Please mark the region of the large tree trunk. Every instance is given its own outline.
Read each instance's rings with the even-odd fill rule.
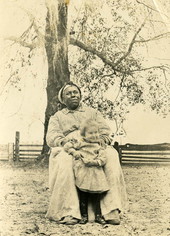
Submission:
[[[45,46],[47,55],[48,65],[48,72],[47,89],[46,87],[47,95],[47,105],[45,113],[44,136],[44,140],[42,152],[43,155],[47,153],[49,149],[46,142],[46,135],[48,127],[49,120],[51,116],[58,110],[58,100],[57,96],[58,92],[65,82],[69,81],[69,75],[70,77],[68,66],[68,44],[67,21],[67,4],[62,0],[46,0],[47,11],[46,24],[46,34],[45,39],[46,41]]]

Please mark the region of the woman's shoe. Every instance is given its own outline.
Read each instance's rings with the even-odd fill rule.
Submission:
[[[59,222],[59,223],[69,225],[73,225],[78,223],[78,219],[75,218],[71,216],[67,216],[65,217],[60,221]]]
[[[113,213],[113,218],[109,220],[106,221],[107,224],[118,225],[120,224],[120,220],[119,211],[118,210],[114,210]]]
[[[88,221],[88,216],[86,215],[82,215],[82,218],[79,222],[79,224],[86,224]]]
[[[107,223],[106,222],[102,216],[100,215],[96,215],[95,220],[95,222],[103,225]]]

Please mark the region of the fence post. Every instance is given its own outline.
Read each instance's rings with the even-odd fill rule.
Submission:
[[[119,157],[120,165],[122,162],[122,153],[121,148],[118,142],[116,141],[115,140],[113,147],[117,150]]]
[[[119,159],[121,165],[122,163],[122,150],[120,146],[119,148]]]
[[[14,144],[12,143],[8,143],[8,157],[10,162],[14,160]]]
[[[14,161],[19,161],[19,150],[20,136],[20,132],[18,131],[16,131],[15,142],[15,156]]]

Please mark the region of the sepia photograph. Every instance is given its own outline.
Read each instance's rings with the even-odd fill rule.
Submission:
[[[0,162],[0,236],[101,236],[170,236],[170,14],[170,2],[165,0],[27,0],[0,0]]]

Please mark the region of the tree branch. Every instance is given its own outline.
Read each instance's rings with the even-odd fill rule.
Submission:
[[[145,18],[145,20],[139,28],[133,37],[131,42],[126,53],[121,57],[119,58],[115,64],[115,66],[116,66],[130,54],[132,50],[133,46],[134,45],[136,41],[135,40],[139,33],[142,29],[145,24],[146,20]]]
[[[104,63],[108,65],[116,72],[124,73],[125,74],[129,74],[135,72],[144,71],[154,69],[162,69],[169,68],[164,65],[165,66],[154,66],[146,68],[137,69],[133,70],[126,70],[116,68],[117,65],[118,67],[118,62],[114,63],[110,60],[106,58],[105,54],[102,53],[98,51],[94,48],[89,45],[86,45],[78,40],[76,40],[72,38],[70,38],[70,44],[74,45],[79,47],[85,51],[90,52],[95,55],[99,57]],[[134,40],[136,36],[134,36],[132,41],[130,45],[129,44],[129,48],[128,52],[125,55],[121,57],[121,60],[125,59],[128,56],[133,45],[136,41]],[[119,63],[121,62],[119,59]],[[137,34],[138,33],[134,34],[137,35]],[[138,31],[139,33],[139,30]]]
[[[5,40],[9,40],[19,44],[24,47],[30,48],[30,50],[32,50],[38,45],[35,43],[28,43],[21,39],[21,37],[9,36],[11,37],[6,37]]]
[[[0,97],[3,93],[5,88],[9,82],[13,75],[15,75],[15,72],[13,72],[8,79],[3,87],[1,92],[0,93]]]
[[[24,37],[26,32],[27,32],[33,27],[34,30],[37,35],[37,44],[36,44],[37,46],[42,44],[43,42],[43,45],[45,41],[44,37],[45,38],[44,36],[40,31],[36,23],[34,15],[29,11],[26,9],[20,6],[18,7],[26,13],[30,20],[30,22],[32,22],[27,31],[26,31],[20,36],[23,37]]]
[[[136,0],[136,2],[140,4],[145,6],[147,8],[158,13],[160,13],[168,18],[169,18],[165,13],[153,8],[153,7],[150,6],[144,3],[139,1],[140,0]]]
[[[77,46],[87,52],[91,52],[93,54],[97,56],[102,60],[104,64],[108,65],[116,72],[125,73],[127,72],[121,69],[117,68],[116,69],[115,63],[114,63],[110,60],[106,58],[106,55],[102,52],[97,51],[97,50],[89,45],[87,45],[80,41],[76,39],[72,38],[70,38],[70,44],[74,46]]]
[[[76,39],[70,38],[70,44],[75,45],[73,46],[77,46],[87,52],[91,52],[93,54],[97,56],[106,64],[110,66],[112,66],[110,67],[114,70],[116,70],[113,62],[107,59],[105,55],[103,55],[105,54],[98,51],[94,48],[89,45],[87,45],[80,41]]]
[[[21,8],[22,10],[26,12],[26,13],[30,19],[30,20],[32,23],[32,25],[36,33],[39,40],[39,41],[43,42],[42,41],[44,42],[44,35],[40,32],[35,20],[35,18],[32,14],[32,13],[27,10],[23,8]]]
[[[35,21],[35,18],[34,17],[30,12],[23,8],[20,8],[25,11],[29,17],[31,22],[30,26],[24,31],[20,37],[10,36],[11,37],[6,37],[5,40],[9,40],[15,42],[13,43],[17,43],[24,47],[30,48],[30,50],[32,50],[38,46],[39,45],[45,44],[43,43],[45,42],[43,34],[41,34]],[[33,27],[37,36],[37,42],[31,43],[27,43],[25,40],[25,38],[31,29]]]
[[[165,87],[169,94],[170,89],[168,87],[169,84],[167,84],[167,79],[168,81],[166,74],[165,69],[163,69],[163,72],[165,80]]]
[[[153,11],[159,12],[157,10],[150,6],[145,4],[146,3],[141,2],[138,0],[135,1],[140,4]]]
[[[33,26],[33,20],[32,23],[30,25],[23,33],[23,34],[19,37],[24,38],[31,29]]]
[[[122,90],[123,85],[125,77],[125,74],[123,74],[120,81],[119,91],[118,91],[117,95],[114,100],[114,104],[116,102]]]
[[[86,51],[90,52],[96,55],[106,64],[110,66],[113,70],[118,72],[122,72],[123,71],[116,68],[131,52],[134,44],[135,44],[136,40],[135,40],[137,36],[142,29],[145,24],[146,20],[145,18],[145,20],[139,28],[133,37],[131,42],[126,53],[124,53],[124,55],[118,59],[115,63],[105,57],[104,53],[98,51],[94,48],[89,45],[86,45],[82,42],[76,39],[70,38],[70,42],[71,44],[79,47]]]
[[[164,65],[160,66],[155,66],[144,68],[134,70],[130,70],[130,72],[133,72],[131,73],[135,72],[144,71],[154,69],[158,69],[162,70],[169,69],[169,67]]]
[[[109,65],[115,72],[118,72],[126,74],[135,72],[140,71],[148,70],[153,69],[162,69],[166,67],[164,66],[157,66],[146,68],[139,69],[126,71],[122,69],[118,68],[117,68],[120,63],[125,59],[126,59],[131,52],[133,47],[135,43],[144,43],[155,40],[158,40],[164,37],[169,36],[170,32],[162,33],[164,34],[156,35],[155,37],[148,39],[136,40],[137,37],[144,26],[147,19],[147,17],[144,22],[141,25],[133,37],[132,40],[129,45],[127,52],[115,62],[112,61],[106,58],[106,55],[102,52],[100,52],[94,48],[89,45],[87,45],[84,43],[78,40],[79,39],[70,38],[70,44],[77,46],[87,52],[90,52],[95,55],[99,57],[104,63],[105,64]]]
[[[155,36],[151,38],[147,39],[140,40],[136,40],[135,43],[143,43],[151,41],[158,40],[162,38],[170,35],[170,32],[168,32],[158,35]]]

